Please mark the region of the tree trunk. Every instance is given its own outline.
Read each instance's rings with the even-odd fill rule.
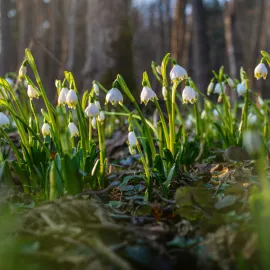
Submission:
[[[207,33],[206,12],[202,0],[191,0],[192,5],[193,27],[193,64],[194,70],[195,80],[200,90],[205,93],[209,82],[209,64],[208,66],[209,58],[209,50]]]
[[[9,5],[9,1],[2,1],[4,0],[0,1],[0,64],[0,75],[3,76],[5,72],[10,71],[11,66],[11,62],[10,43],[11,43],[10,26],[8,15]]]
[[[183,52],[184,52],[183,47],[184,49],[186,27],[185,18],[185,10],[187,2],[187,0],[177,0],[175,10],[173,22],[172,36],[171,41],[171,45],[172,57],[175,58],[180,64],[183,60],[184,55]]]

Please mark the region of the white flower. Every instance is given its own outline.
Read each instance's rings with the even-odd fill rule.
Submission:
[[[88,107],[85,109],[85,113],[87,117],[95,117],[99,115],[99,111],[97,107],[94,103],[89,103]]]
[[[237,92],[239,96],[244,96],[246,92],[246,87],[244,82],[237,84]]]
[[[207,91],[207,95],[210,95],[213,91],[215,86],[214,82],[211,81],[208,86]]]
[[[187,78],[188,76],[188,75],[185,69],[182,67],[178,65],[174,65],[170,73],[170,77],[172,81],[177,80],[182,80]]]
[[[34,98],[38,99],[39,97],[39,93],[35,88],[30,85],[28,85],[27,93],[28,97],[32,100]]]
[[[24,65],[20,67],[19,72],[19,78],[20,80],[26,75],[27,71],[26,65],[25,67]]]
[[[157,73],[161,75],[162,74],[162,70],[160,65],[156,66],[156,69]]]
[[[72,122],[71,121],[68,125],[68,127],[71,137],[75,137],[79,136],[79,131],[76,125]]]
[[[58,100],[58,105],[65,105],[67,102],[67,95],[69,91],[68,88],[62,88],[59,95]]]
[[[233,80],[229,77],[227,80],[228,85],[232,88],[236,87],[235,86],[235,84]]]
[[[144,86],[142,90],[140,98],[141,98],[141,103],[145,103],[143,104],[147,105],[148,101],[151,100],[153,101],[156,97],[157,100],[157,96],[156,94],[150,87],[146,86]]]
[[[222,90],[222,87],[224,92],[225,90],[225,84],[223,81],[221,84],[219,83],[216,84],[214,89],[214,93],[217,94],[221,94]]]
[[[263,106],[264,105],[264,101],[261,96],[258,96],[257,101],[260,106]]]
[[[257,80],[262,78],[265,79],[266,79],[267,75],[268,75],[268,71],[267,68],[264,63],[261,63],[257,65],[254,71],[254,75],[256,79],[257,77]]]
[[[74,109],[75,109],[78,102],[78,98],[76,92],[72,89],[70,89],[67,94],[66,97],[66,102],[69,108]]]
[[[243,135],[243,144],[246,149],[250,154],[254,154],[258,152],[262,149],[262,140],[260,135],[257,131],[253,131],[249,130],[250,131],[245,131]]]
[[[128,141],[129,145],[131,148],[135,148],[137,143],[137,138],[134,132],[135,131],[130,131],[128,134]]]
[[[94,82],[93,89],[94,87],[94,92],[96,96],[99,96],[99,86],[95,83]]]
[[[111,105],[115,105],[117,103],[121,103],[119,104],[123,103],[123,96],[121,92],[116,88],[112,88],[111,91],[110,89],[106,95],[106,101],[105,105],[106,104],[110,102],[113,104]]]
[[[166,87],[164,85],[162,88],[162,94],[164,98],[164,100],[168,100],[167,99],[168,92]]]
[[[44,123],[41,130],[44,137],[45,137],[50,134],[50,125],[48,123]]]
[[[192,87],[188,86],[186,86],[183,91],[182,93],[182,97],[183,103],[188,103],[188,102],[192,104],[197,101],[197,96],[196,92]]]
[[[249,113],[248,116],[248,123],[251,125],[256,125],[258,122],[257,115],[252,113]]]
[[[95,104],[99,111],[100,109],[101,111],[101,106],[99,101],[95,101]]]
[[[0,127],[8,126],[10,122],[8,117],[2,112],[0,112]]]
[[[93,118],[92,119],[91,123],[93,128],[96,129],[97,125],[96,118],[95,117]]]
[[[98,118],[98,119],[101,123],[105,121],[105,116],[104,111],[100,111]]]

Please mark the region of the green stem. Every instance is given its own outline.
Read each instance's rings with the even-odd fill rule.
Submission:
[[[198,113],[197,102],[195,102],[194,105],[194,113],[196,121],[196,134],[199,138],[200,136],[200,118]]]
[[[104,143],[102,133],[102,125],[99,120],[98,122],[97,120],[98,137],[99,142],[100,158],[100,169],[101,179],[104,179],[104,172],[105,168],[104,167],[105,155],[104,148],[105,150]],[[101,186],[102,188],[104,185],[104,181],[102,181]]]
[[[169,148],[170,144],[170,140],[167,127],[164,117],[163,113],[157,100],[158,99],[154,99],[154,102],[157,108],[161,121],[163,128],[163,130],[165,137],[167,148]]]

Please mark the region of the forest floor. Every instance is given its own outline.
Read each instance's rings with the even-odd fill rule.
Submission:
[[[140,175],[142,168],[138,162],[130,158],[122,159],[119,166],[111,166],[108,179],[111,184],[103,191],[86,191],[76,196],[70,196],[51,202],[43,202],[38,193],[35,199],[16,190],[8,191],[2,188],[1,205],[13,214],[5,218],[7,225],[1,228],[0,235],[4,233],[4,251],[0,249],[0,256],[9,256],[4,270],[15,269],[45,270],[50,269],[66,270],[71,269],[151,269],[155,270],[192,269],[247,269],[258,262],[257,237],[250,209],[249,196],[253,189],[260,188],[254,167],[254,161],[236,162],[224,162],[217,153],[207,162],[195,164],[186,172],[181,169],[172,181],[168,199],[163,198],[157,184],[151,202],[144,202],[145,183]]]

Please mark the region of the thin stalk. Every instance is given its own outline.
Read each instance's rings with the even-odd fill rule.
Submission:
[[[154,102],[157,108],[161,121],[163,128],[163,130],[165,137],[167,148],[170,146],[170,140],[167,127],[164,117],[163,113],[158,102],[156,98],[155,97]]]
[[[36,109],[34,105],[32,100],[30,100],[30,105],[32,112],[34,116],[35,121],[36,129],[37,134],[40,134],[39,124],[37,116]]]
[[[198,113],[197,102],[195,102],[194,105],[194,113],[196,121],[196,134],[199,138],[200,134],[200,118]]]
[[[105,145],[103,140],[102,131],[102,125],[99,120],[98,122],[97,120],[98,137],[99,142],[100,158],[100,169],[101,179],[104,179],[104,173],[105,167],[104,169],[105,155],[105,151],[104,153]],[[102,188],[104,185],[104,181],[102,181],[101,186]]]

